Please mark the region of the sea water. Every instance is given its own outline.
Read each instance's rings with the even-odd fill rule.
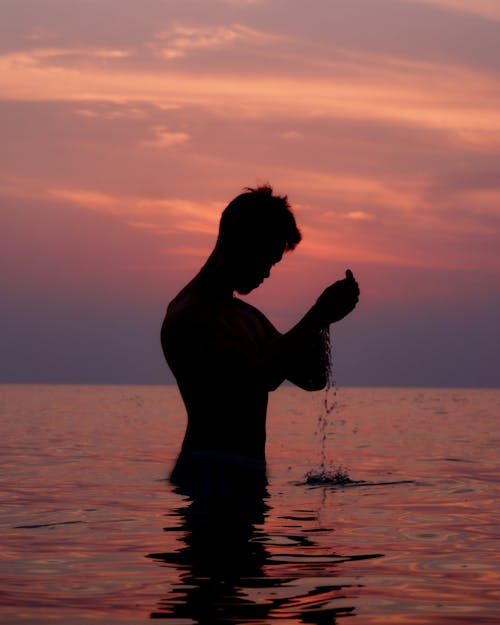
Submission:
[[[0,621],[3,625],[60,623],[76,625],[145,623],[154,617],[175,624],[335,624],[348,617],[360,625],[396,623],[413,624],[482,624],[499,622],[499,437],[500,391],[453,389],[337,389],[335,410],[326,432],[326,453],[336,466],[346,466],[353,484],[307,484],[304,475],[319,464],[321,452],[316,425],[324,395],[284,386],[270,396],[267,451],[269,471],[268,491],[254,498],[214,503],[194,501],[179,492],[165,479],[177,455],[185,425],[184,411],[176,387],[34,386],[0,386],[0,464],[1,520]]]

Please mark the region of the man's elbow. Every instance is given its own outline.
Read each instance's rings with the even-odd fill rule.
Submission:
[[[267,379],[267,384],[266,384],[268,392],[271,392],[277,389],[285,380],[286,379],[282,376],[275,376],[275,377]]]
[[[322,381],[314,380],[313,381],[309,381],[304,385],[301,387],[305,390],[310,392],[323,390],[326,386],[326,381]]]
[[[302,389],[310,392],[323,390],[326,386],[327,382],[326,376],[322,375],[318,375],[318,376],[306,378],[296,379],[291,379],[289,378],[291,382]]]

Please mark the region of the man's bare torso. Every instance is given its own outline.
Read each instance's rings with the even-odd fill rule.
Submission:
[[[267,379],[262,363],[269,345],[279,334],[263,314],[254,307],[235,297],[217,297],[204,291],[191,282],[170,304],[162,328],[162,344],[167,361],[175,376],[188,413],[188,424],[182,450],[221,450],[257,458],[264,458],[265,446],[265,426],[268,392],[282,382]]]

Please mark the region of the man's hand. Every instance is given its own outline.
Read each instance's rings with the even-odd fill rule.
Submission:
[[[360,289],[350,269],[347,269],[345,278],[334,283],[325,289],[325,290],[319,298],[313,308],[319,320],[321,327],[325,327],[330,324],[340,320],[350,313],[355,307],[359,299]]]

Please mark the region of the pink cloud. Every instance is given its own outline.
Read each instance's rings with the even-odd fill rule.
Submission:
[[[448,10],[454,12],[470,14],[478,16],[496,21],[500,21],[500,6],[496,0],[474,0],[474,2],[470,2],[469,0],[404,0],[406,1],[415,3],[426,4]]]
[[[154,138],[145,140],[141,144],[147,147],[158,148],[168,148],[185,143],[190,139],[190,134],[183,132],[175,132],[171,131],[165,126],[155,126],[152,130]]]

